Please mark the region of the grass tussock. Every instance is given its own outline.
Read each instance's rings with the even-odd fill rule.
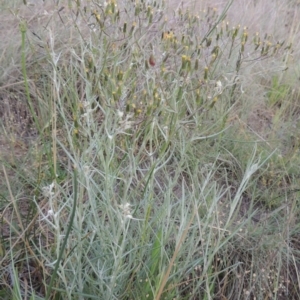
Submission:
[[[1,172],[0,193],[1,232],[0,247],[0,299],[299,299],[299,293],[299,144],[299,67],[296,62],[299,58],[297,29],[298,3],[291,1],[280,3],[230,1],[214,3],[169,3],[158,1],[110,0],[104,3],[100,1],[61,1],[48,3],[7,1],[2,4],[1,46],[0,99],[1,128],[0,147]],[[263,13],[272,10],[271,20]]]

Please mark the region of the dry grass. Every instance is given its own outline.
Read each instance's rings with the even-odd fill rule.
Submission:
[[[137,8],[131,2],[119,1],[120,15],[115,10],[111,0],[106,8],[94,1],[81,2],[59,1],[57,5],[50,1],[33,1],[26,7],[18,1],[7,1],[2,4],[0,35],[0,112],[2,133],[0,140],[1,181],[0,186],[1,235],[0,244],[0,299],[91,299],[298,299],[300,294],[299,265],[299,137],[299,40],[299,4],[294,1],[231,1],[203,1],[177,2],[171,1],[163,11],[150,1],[148,6]],[[227,4],[229,8],[224,21],[217,19]],[[24,41],[19,26],[24,20],[27,27]],[[218,26],[208,35],[218,21]],[[254,43],[260,37],[261,44]]]

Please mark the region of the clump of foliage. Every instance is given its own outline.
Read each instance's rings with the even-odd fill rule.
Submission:
[[[109,0],[103,4],[97,1],[76,1],[57,8],[47,17],[42,18],[43,26],[33,30],[30,21],[40,22],[40,16],[26,20],[19,15],[21,48],[18,80],[22,82],[19,92],[27,116],[25,130],[29,141],[24,142],[24,131],[6,135],[13,148],[21,142],[26,159],[21,156],[5,162],[3,173],[6,188],[2,195],[3,207],[2,221],[4,230],[0,246],[3,278],[0,284],[0,294],[4,297],[43,299],[218,299],[225,297],[229,299],[279,297],[278,295],[297,295],[300,291],[291,283],[299,258],[296,253],[291,254],[297,247],[296,232],[289,230],[297,220],[297,198],[283,201],[279,183],[292,187],[297,176],[290,169],[280,172],[279,165],[288,166],[276,148],[243,127],[244,100],[251,86],[247,77],[256,66],[270,60],[281,63],[281,57],[290,55],[291,45],[267,35],[251,34],[251,29],[238,24],[231,26],[226,18],[231,1],[220,12],[211,7],[195,13],[181,6],[173,12],[163,1],[123,1]],[[267,106],[278,107],[291,90],[270,74],[271,88],[267,93]],[[4,89],[8,98],[18,90],[9,83]],[[2,128],[7,128],[12,118],[6,118]]]

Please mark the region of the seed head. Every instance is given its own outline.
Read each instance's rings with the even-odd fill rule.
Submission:
[[[155,60],[153,55],[151,54],[149,59],[149,63],[153,68],[155,65]]]

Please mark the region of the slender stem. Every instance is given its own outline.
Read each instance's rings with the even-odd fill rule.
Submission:
[[[60,250],[58,258],[55,264],[55,267],[46,293],[46,300],[50,299],[50,295],[53,284],[55,279],[57,275],[57,271],[64,252],[67,242],[73,223],[74,217],[75,217],[77,198],[77,188],[78,184],[77,179],[77,171],[75,168],[74,173],[73,181],[74,191],[74,197],[73,206],[70,218],[70,222],[67,228],[66,234],[64,239],[63,244]]]
[[[19,26],[21,34],[22,39],[22,43],[21,48],[22,49],[21,56],[22,73],[23,73],[25,89],[26,96],[30,112],[33,118],[39,132],[40,134],[41,132],[41,131],[37,117],[35,112],[33,106],[30,95],[28,81],[26,67],[26,57],[25,40],[27,28],[25,22],[20,22]]]

